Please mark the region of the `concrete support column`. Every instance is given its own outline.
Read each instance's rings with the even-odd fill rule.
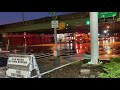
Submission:
[[[90,12],[90,29],[91,43],[91,63],[94,64],[98,64],[99,53],[98,46],[99,48],[98,43],[98,12]]]

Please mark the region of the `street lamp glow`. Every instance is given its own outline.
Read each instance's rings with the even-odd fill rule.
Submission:
[[[104,30],[104,33],[107,33],[107,30]]]
[[[110,26],[107,26],[107,28],[110,28]]]

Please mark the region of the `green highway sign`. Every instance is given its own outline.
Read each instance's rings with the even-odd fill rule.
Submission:
[[[117,12],[98,12],[98,18],[104,18],[115,17],[117,14]]]

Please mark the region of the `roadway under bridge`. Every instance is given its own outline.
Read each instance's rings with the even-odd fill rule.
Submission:
[[[5,33],[23,32],[29,32],[33,33],[31,32],[42,33],[53,33],[53,29],[51,27],[51,22],[53,18],[54,17],[47,17],[43,18],[37,19],[26,21],[22,22],[14,23],[10,24],[0,25],[0,34]],[[62,15],[57,16],[57,18],[59,21],[60,22],[66,22],[70,25],[69,26],[66,30],[66,28],[63,30],[58,30],[58,33],[73,32],[77,32],[77,31],[86,33],[90,31],[90,26],[85,24],[86,21],[89,20],[89,12],[79,12],[77,13]],[[99,20],[99,32],[104,32],[102,31],[106,29],[106,25],[109,25],[110,26],[110,30],[113,32],[119,32],[120,24],[119,20],[120,20],[118,16],[117,15],[113,21],[113,18],[107,18],[106,20],[102,19]]]

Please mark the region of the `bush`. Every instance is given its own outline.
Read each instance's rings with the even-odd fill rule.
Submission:
[[[98,77],[101,78],[120,78],[120,58],[111,58],[109,63],[106,63],[102,65],[102,67],[104,71],[104,73],[100,73]]]

